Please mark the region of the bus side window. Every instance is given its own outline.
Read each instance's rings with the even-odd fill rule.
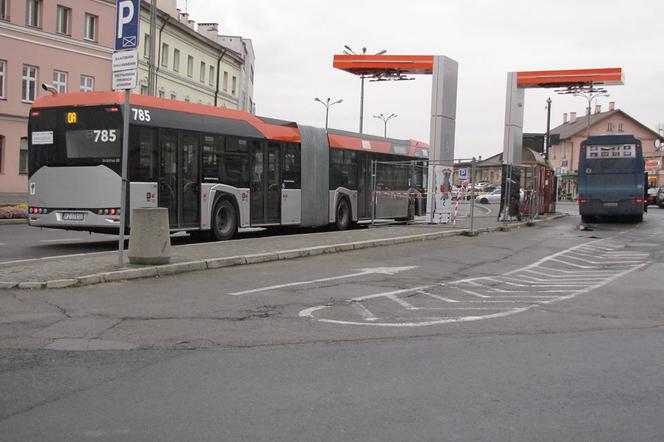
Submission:
[[[131,126],[129,144],[129,177],[130,181],[143,182],[157,182],[158,160],[158,151],[156,143],[156,130],[148,127],[135,126]]]
[[[250,177],[248,140],[241,138],[228,136],[226,139],[226,145],[222,160],[222,172],[220,178],[221,182],[240,188],[249,188]]]
[[[300,145],[293,143],[282,143],[282,177],[283,187],[286,189],[301,189],[301,170]]]
[[[331,148],[330,151],[330,175],[329,180],[330,186],[330,190],[333,190],[344,185],[343,182],[342,172],[343,166],[343,150]]]
[[[224,137],[220,136],[204,135],[203,140],[202,176],[204,181],[206,180],[214,182],[218,182],[222,175],[222,159],[224,148]]]
[[[344,156],[343,175],[344,181],[343,186],[349,189],[353,190],[357,190],[357,152],[350,150],[344,150]]]

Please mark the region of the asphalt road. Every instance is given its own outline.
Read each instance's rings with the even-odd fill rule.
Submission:
[[[3,440],[320,440],[324,441],[483,440],[499,441],[564,440],[654,441],[664,439],[664,375],[664,211],[652,210],[643,224],[596,224],[591,231],[577,231],[578,217],[516,231],[401,245],[318,257],[76,289],[0,292],[0,404],[0,432]],[[66,351],[124,344],[132,351]]]

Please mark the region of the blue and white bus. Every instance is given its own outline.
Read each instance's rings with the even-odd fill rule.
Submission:
[[[582,142],[579,156],[578,179],[578,187],[579,193],[578,200],[579,212],[583,222],[588,222],[601,217],[628,217],[639,222],[643,220],[643,214],[647,209],[645,197],[645,168],[641,144],[640,140],[631,135],[607,135],[603,136],[591,136]]]

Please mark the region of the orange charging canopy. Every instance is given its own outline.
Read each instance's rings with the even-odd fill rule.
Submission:
[[[418,74],[431,75],[433,71],[434,56],[428,55],[334,55],[332,67],[349,72],[355,75],[378,76],[383,76],[387,74],[411,75]]]
[[[550,88],[565,87],[590,84],[597,85],[624,85],[624,78],[622,68],[596,68],[592,69],[553,70],[545,71],[531,71],[517,72],[517,87],[522,88]]]

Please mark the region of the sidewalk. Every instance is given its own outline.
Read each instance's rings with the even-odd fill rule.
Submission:
[[[0,264],[0,288],[10,289],[15,288],[26,289],[57,288],[88,285],[114,281],[167,275],[178,273],[296,258],[411,242],[438,239],[446,237],[469,234],[464,222],[454,227],[450,225],[430,225],[426,224],[377,226],[340,232],[336,231],[313,233],[304,233],[256,238],[239,239],[230,241],[190,244],[172,247],[171,264],[156,266],[141,266],[128,264],[120,269],[117,264],[117,252],[103,252],[32,259]],[[475,219],[475,231],[479,233],[502,230],[504,225],[491,218]],[[535,221],[536,223],[567,216],[562,214],[552,214]],[[523,227],[527,222],[510,222],[507,229]],[[129,262],[125,250],[125,262]]]

